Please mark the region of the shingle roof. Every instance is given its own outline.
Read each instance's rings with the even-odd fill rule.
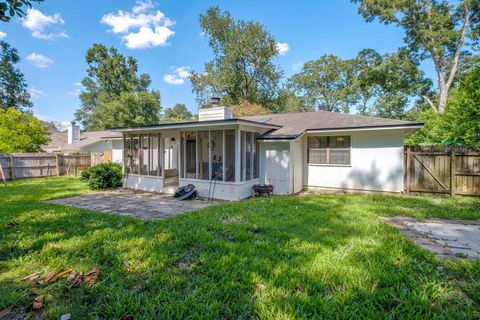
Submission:
[[[61,150],[79,150],[82,148],[102,140],[105,139],[118,138],[122,138],[122,132],[102,131],[87,131],[85,132],[81,132],[80,137],[80,141],[72,144],[68,144],[68,132],[50,132],[49,135],[50,141],[47,145],[43,146],[43,149],[48,151]]]
[[[242,119],[281,126],[281,128],[272,130],[262,135],[260,138],[265,139],[291,139],[297,137],[306,131],[319,130],[334,130],[343,129],[348,130],[355,129],[381,127],[419,126],[424,123],[413,121],[407,121],[381,118],[355,115],[344,114],[335,112],[319,111],[311,111],[313,112],[289,113],[282,113],[258,116],[240,117]]]

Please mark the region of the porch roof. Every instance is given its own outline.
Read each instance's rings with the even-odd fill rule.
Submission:
[[[280,128],[281,126],[273,124],[250,120],[246,119],[236,118],[232,118],[230,119],[215,120],[197,121],[183,122],[173,123],[169,123],[154,125],[139,126],[131,127],[119,128],[111,129],[112,131],[127,132],[141,132],[158,130],[175,129],[185,129],[202,128],[215,126],[238,125],[247,125],[269,129],[275,130]]]

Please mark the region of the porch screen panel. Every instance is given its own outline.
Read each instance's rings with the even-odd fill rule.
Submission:
[[[252,171],[253,163],[252,159],[253,151],[252,153],[253,142],[252,144],[253,133],[251,132],[246,132],[246,170],[245,168],[246,174],[246,180],[251,180],[252,178]]]
[[[197,144],[198,156],[197,164],[198,168],[198,179],[203,180],[209,180],[210,175],[209,170],[209,131],[198,131],[197,136],[198,134],[198,140]]]
[[[210,132],[210,140],[212,172],[211,173],[211,180],[223,181],[223,160],[224,162],[223,155],[223,130],[214,130]]]
[[[140,160],[140,170],[139,174],[144,175],[148,175],[149,161],[148,154],[149,156],[149,146],[148,135],[142,135],[141,138]]]
[[[151,134],[150,137],[150,143],[149,148],[150,152],[149,163],[149,175],[154,176],[158,176],[160,172],[159,157],[158,158],[159,152],[158,153],[159,147],[159,138],[157,134]]]
[[[184,149],[185,149],[185,163],[184,167],[185,169],[185,173],[184,177],[190,179],[196,179],[196,168],[195,164],[196,160],[196,145],[197,143],[196,132],[185,132],[185,140],[184,138],[185,145]]]
[[[241,139],[240,138],[241,144],[240,150],[241,156],[241,164],[240,168],[241,172],[241,181],[245,181],[246,179],[245,172],[246,174],[246,160],[245,162],[246,156],[246,140],[245,135],[246,137],[246,132],[244,131],[240,131]]]
[[[235,130],[225,130],[225,160],[224,158],[225,164],[225,181],[235,182],[235,149],[236,141]]]
[[[131,173],[132,157],[131,141],[131,137],[130,135],[126,135],[124,141],[124,147],[125,151],[124,154],[125,172],[126,174]]]
[[[254,133],[253,150],[253,177],[254,179],[259,178],[259,144],[257,140],[259,133]]]
[[[135,174],[139,174],[140,160],[140,147],[141,149],[140,142],[140,137],[138,136],[133,136],[132,139],[132,154],[131,163],[132,173]]]

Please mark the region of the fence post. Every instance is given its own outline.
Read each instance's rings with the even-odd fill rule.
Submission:
[[[57,176],[60,176],[60,170],[59,159],[59,155],[57,152],[55,155],[56,164]]]
[[[453,196],[455,195],[456,183],[456,163],[455,152],[453,149],[450,154],[450,182],[451,196]]]
[[[410,193],[411,185],[411,147],[409,147],[411,146],[407,147],[407,160],[406,177],[407,177],[406,182],[406,193],[408,194]]]
[[[15,180],[15,172],[14,161],[14,157],[11,153],[9,156],[10,162],[10,177],[12,181]]]

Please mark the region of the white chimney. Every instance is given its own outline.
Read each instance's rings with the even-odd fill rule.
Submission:
[[[199,121],[222,120],[229,119],[233,118],[233,112],[231,108],[225,107],[220,105],[220,98],[214,97],[211,98],[211,103],[212,107],[210,108],[204,108],[199,110]]]
[[[68,144],[72,144],[80,141],[80,127],[76,125],[74,121],[72,121],[68,127]]]

